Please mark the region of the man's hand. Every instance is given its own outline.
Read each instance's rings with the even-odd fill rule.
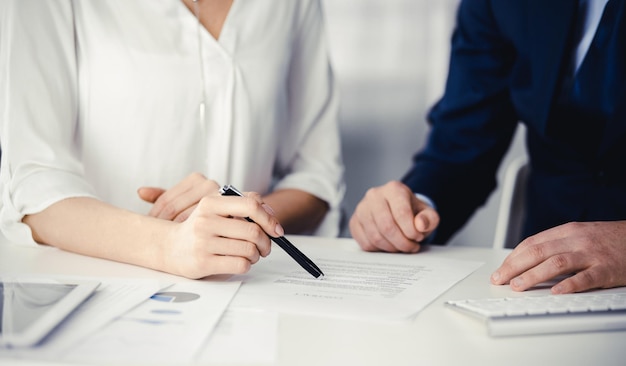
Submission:
[[[416,198],[415,194],[405,185],[397,181],[392,181],[382,186],[369,189],[364,197],[358,205],[350,221],[350,228],[352,236],[365,251],[379,251],[414,253],[420,250],[420,243],[439,225],[439,215],[433,208]]]
[[[626,221],[614,221],[610,222],[572,222],[541,232],[522,241],[491,276],[491,283],[499,285],[509,283],[514,291],[523,291],[543,282],[561,275],[574,274],[552,286],[552,293],[557,294],[580,292],[597,288],[610,288],[626,285]]]

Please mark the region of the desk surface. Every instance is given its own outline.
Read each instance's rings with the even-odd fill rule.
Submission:
[[[276,365],[454,365],[622,365],[626,357],[626,331],[499,338],[487,337],[485,325],[472,318],[444,307],[443,302],[450,299],[513,296],[521,295],[511,291],[508,286],[494,286],[489,283],[489,275],[501,262],[509,251],[470,247],[428,247],[421,255],[483,261],[484,265],[445,293],[417,315],[414,320],[401,324],[363,321],[284,314],[280,315],[278,330]],[[77,255],[46,247],[35,248],[0,244],[0,267],[2,271],[114,277],[159,278],[177,282],[189,281],[182,278],[134,266]],[[335,239],[303,237],[294,238],[305,253],[308,246],[331,246],[337,250],[354,247],[356,243],[350,239]],[[537,293],[549,293],[548,288],[533,290]]]

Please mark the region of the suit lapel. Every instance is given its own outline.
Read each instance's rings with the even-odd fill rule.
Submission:
[[[606,126],[600,146],[599,154],[603,154],[616,143],[618,139],[622,138],[625,133],[626,135],[626,80],[622,80],[622,85],[619,90],[618,94],[618,98],[615,103],[615,111],[609,119]],[[623,18],[626,17],[626,6],[623,6],[620,14],[622,18],[622,22],[618,31],[621,32],[619,38],[620,42],[626,39],[626,20]],[[626,49],[622,47],[619,51],[620,55],[617,55],[619,62],[626,60]],[[622,78],[625,78],[624,74],[625,72],[622,73]]]
[[[538,112],[537,116],[542,131],[546,131],[547,119],[554,97],[557,84],[560,80],[560,74],[568,44],[570,32],[574,24],[577,1],[567,0],[529,0],[529,42],[532,50],[531,54],[533,71],[533,85],[537,86],[535,103]]]

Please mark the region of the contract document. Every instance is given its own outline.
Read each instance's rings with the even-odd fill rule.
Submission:
[[[306,253],[321,268],[325,275],[324,279],[315,279],[296,265],[289,257],[280,251],[274,249],[270,255],[254,265],[250,273],[231,279],[244,282],[233,302],[232,307],[252,308],[313,315],[355,318],[400,320],[410,318],[451,287],[481,266],[482,262],[452,259],[424,254],[371,253],[361,251],[356,245],[354,250],[334,250],[329,246],[306,246]]]

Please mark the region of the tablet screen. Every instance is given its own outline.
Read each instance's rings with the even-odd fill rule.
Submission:
[[[76,286],[75,284],[67,284],[47,283],[49,284],[35,283],[0,282],[0,311],[3,315],[0,319],[0,334],[9,333],[21,333],[30,326]]]
[[[62,281],[42,280],[21,280],[0,278],[0,344],[17,346],[24,345],[31,345],[39,341],[67,316],[95,290],[98,284],[66,283]]]

